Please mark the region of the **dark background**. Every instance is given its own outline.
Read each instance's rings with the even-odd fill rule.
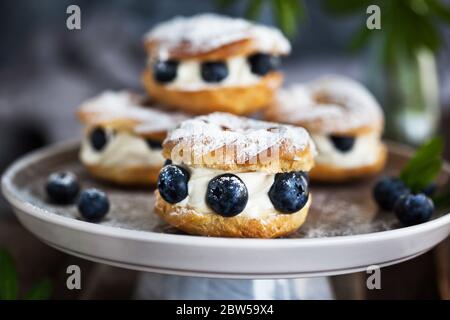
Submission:
[[[146,62],[142,46],[142,35],[156,23],[178,15],[190,15],[201,12],[217,11],[217,1],[211,0],[169,1],[105,0],[87,1],[44,0],[36,1],[0,1],[0,173],[14,158],[27,151],[55,141],[78,138],[80,128],[74,116],[75,107],[84,99],[96,94],[101,90],[126,88],[141,89],[140,74]],[[298,37],[293,40],[293,54],[285,60],[284,68],[287,74],[287,82],[310,79],[325,73],[345,73],[366,83],[369,76],[365,67],[371,60],[370,49],[352,55],[348,49],[348,42],[355,28],[366,16],[365,12],[350,18],[335,18],[323,12],[320,1],[305,1],[309,18],[301,25]],[[60,298],[125,298],[130,296],[137,273],[96,264],[70,257],[46,247],[25,231],[12,216],[9,209],[2,199],[0,209],[0,246],[6,246],[18,261],[20,274],[26,286],[37,278],[48,274],[58,283],[65,283],[65,266],[74,262],[90,272],[91,288],[80,295],[58,287],[53,296]],[[449,247],[448,240],[435,250],[417,259],[386,269],[383,274],[383,290],[376,292],[366,292],[364,273],[333,278],[338,298],[449,298]],[[444,137],[449,138],[448,130],[450,103],[450,30],[442,28],[447,44],[438,56],[443,130]],[[81,6],[81,30],[70,31],[66,27],[66,9],[71,3]],[[224,12],[231,15],[240,15],[242,7],[238,5]],[[261,19],[266,23],[272,23],[271,13],[266,9]]]

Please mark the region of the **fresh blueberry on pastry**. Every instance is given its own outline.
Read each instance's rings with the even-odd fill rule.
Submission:
[[[310,173],[311,180],[330,182],[339,182],[374,175],[382,170],[386,162],[387,150],[381,139],[384,123],[384,118],[381,108],[375,99],[366,88],[354,80],[340,76],[327,76],[311,82],[303,84],[295,84],[288,88],[280,90],[274,103],[265,112],[265,119],[304,127],[309,131],[317,149],[316,164]]]
[[[124,91],[107,91],[84,102],[79,108],[78,114],[81,121],[85,126],[83,139],[80,154],[80,159],[94,177],[122,185],[155,185],[159,172],[165,160],[162,155],[161,144],[166,135],[167,131],[176,126],[181,120],[186,119],[186,115],[176,112],[172,112],[159,105],[147,105],[143,98],[139,95]]]
[[[243,211],[248,201],[248,191],[243,181],[237,176],[233,174],[222,174],[212,179],[209,183],[207,189],[206,201],[209,207],[216,213],[225,217],[231,217],[237,215]]]
[[[204,62],[201,66],[201,71],[202,79],[206,82],[214,83],[215,82],[220,82],[225,79],[228,75],[228,68],[225,62]]]
[[[158,188],[160,192],[161,197],[166,201],[173,204],[181,201],[187,197],[188,193],[188,189],[187,187],[189,179],[189,174],[186,169],[179,166],[173,165],[166,165],[161,171],[159,175],[158,182]]]
[[[248,57],[248,61],[250,65],[251,72],[260,76],[263,76],[269,73],[269,72],[277,70],[279,68],[280,62],[279,57],[268,54],[261,53],[257,53],[252,55]]]
[[[307,203],[309,195],[307,180],[303,172],[289,172],[285,173],[279,173],[275,175],[274,182],[269,192],[270,199],[276,209],[285,213],[294,213],[301,209]]]
[[[335,148],[343,153],[351,151],[355,143],[355,137],[349,136],[330,135],[330,138]]]
[[[308,133],[303,128],[255,120],[224,113],[214,113],[207,116],[202,116],[181,122],[179,126],[170,132],[163,143],[163,155],[173,163],[161,169],[156,197],[155,212],[168,223],[188,233],[210,236],[269,238],[284,236],[297,230],[305,221],[312,198],[309,193],[307,173],[312,168],[315,149]]]
[[[100,127],[97,127],[92,129],[89,135],[90,141],[92,148],[96,150],[97,151],[102,151],[108,143],[108,139],[107,134],[104,128]]]
[[[151,96],[160,102],[191,113],[204,114],[216,111],[221,111],[239,114],[248,114],[266,107],[273,99],[275,92],[281,85],[283,79],[281,72],[277,71],[280,63],[280,58],[290,53],[290,44],[280,31],[272,27],[255,24],[245,20],[212,14],[201,14],[190,17],[178,17],[157,25],[146,34],[144,43],[148,53],[148,66],[143,75],[143,82]]]
[[[172,81],[176,78],[177,74],[178,62],[173,60],[171,60],[161,61],[159,60],[154,63],[153,68],[153,74],[156,81],[160,83],[167,83]]]

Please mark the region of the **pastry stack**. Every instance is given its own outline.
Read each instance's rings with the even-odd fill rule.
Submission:
[[[121,185],[139,185],[156,186],[155,212],[168,223],[190,234],[212,236],[273,238],[286,235],[298,229],[304,222],[313,199],[309,191],[310,179],[328,182],[344,181],[377,173],[384,165],[386,150],[380,139],[383,126],[383,116],[376,101],[364,87],[350,79],[339,77],[328,77],[306,84],[297,84],[282,90],[283,75],[279,70],[281,59],[291,52],[291,45],[278,29],[241,20],[207,13],[191,17],[177,17],[156,26],[145,35],[144,44],[148,57],[142,80],[147,93],[139,95],[128,91],[108,91],[83,103],[79,109],[79,118],[86,127],[80,154],[81,160],[95,177]]]

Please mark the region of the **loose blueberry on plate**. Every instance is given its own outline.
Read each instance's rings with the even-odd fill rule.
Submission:
[[[146,142],[148,146],[152,149],[162,149],[162,145],[160,141],[158,141],[150,139],[146,139]]]
[[[409,195],[402,196],[396,204],[395,207],[395,213],[397,217],[404,226],[409,226],[419,224],[428,221],[431,217],[434,211],[434,205],[432,200],[423,194],[407,194]]]
[[[81,194],[78,203],[78,209],[82,217],[88,221],[97,222],[101,220],[109,211],[110,207],[109,199],[105,193],[97,189],[91,189],[84,190]]]
[[[307,179],[303,172],[289,172],[285,173],[279,173],[275,175],[274,182],[269,191],[269,197],[272,203],[277,210],[283,213],[295,213],[305,206],[308,200],[309,196],[308,184]]]
[[[250,65],[251,72],[258,75],[263,76],[272,71],[278,69],[280,64],[280,60],[279,57],[274,56],[267,54],[262,53],[258,53],[248,57],[248,61]]]
[[[172,81],[176,78],[177,74],[177,70],[179,63],[179,62],[174,60],[170,60],[162,61],[159,60],[154,63],[153,68],[153,73],[154,77],[158,82],[163,83],[167,83]]]
[[[209,207],[218,214],[224,217],[232,217],[237,215],[244,210],[248,201],[248,190],[244,183],[238,176],[231,174],[224,174],[217,176],[210,181],[207,188],[206,201]]]
[[[401,197],[410,193],[410,191],[399,178],[389,177],[384,177],[377,182],[373,190],[373,195],[379,207],[385,210],[392,210],[397,202]]]
[[[350,151],[353,147],[355,142],[355,137],[348,136],[344,136],[330,135],[330,138],[332,142],[336,149],[340,150],[342,152],[346,152]]]
[[[79,183],[77,177],[73,173],[69,172],[58,172],[50,175],[47,180],[46,187],[46,191],[49,198],[52,202],[59,204],[69,204],[74,202],[79,192],[80,188]]]
[[[187,170],[181,167],[171,164],[163,167],[158,178],[157,186],[160,194],[163,199],[169,203],[174,204],[179,202],[186,198],[188,194],[188,183],[190,176]]]
[[[108,137],[106,132],[105,129],[101,128],[102,127],[97,127],[92,130],[90,134],[90,142],[92,146],[95,150],[99,152],[103,150],[107,144],[108,142]]]
[[[225,79],[228,75],[228,68],[226,63],[224,62],[204,62],[201,66],[201,75],[203,80],[207,82],[220,82]]]

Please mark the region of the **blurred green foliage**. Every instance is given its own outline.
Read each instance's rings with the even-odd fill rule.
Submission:
[[[299,23],[306,18],[306,9],[302,0],[248,0],[244,1],[232,0],[218,0],[219,7],[222,9],[226,9],[239,3],[245,3],[245,7],[244,16],[248,19],[253,20],[257,20],[259,19],[264,8],[268,7],[273,14],[273,17],[279,27],[287,36],[291,38],[297,35],[299,27]]]
[[[343,16],[350,15],[357,15],[362,17],[361,25],[356,33],[353,37],[350,45],[352,49],[359,49],[366,46],[371,41],[378,41],[381,55],[384,62],[389,65],[398,61],[398,58],[409,58],[413,57],[417,50],[427,48],[435,54],[444,42],[438,28],[438,22],[450,24],[450,8],[440,0],[348,0],[344,1],[340,0],[323,0],[325,10],[332,14]],[[369,30],[366,26],[366,21],[367,15],[362,14],[371,5],[376,5],[380,7],[381,15],[381,30]]]
[[[9,253],[4,249],[0,249],[0,300],[14,300],[19,298],[19,279],[15,264],[13,259]],[[25,298],[29,300],[45,300],[50,298],[52,290],[52,286],[50,281],[47,279],[37,282],[33,287],[28,293]]]

